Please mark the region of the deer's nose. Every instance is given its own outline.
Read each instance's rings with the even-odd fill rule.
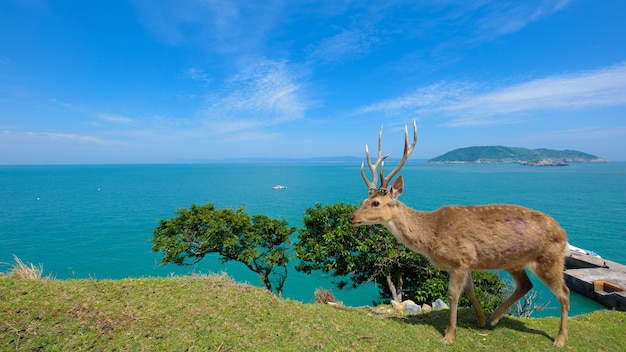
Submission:
[[[351,225],[354,221],[354,215],[350,215],[348,218],[348,221]]]

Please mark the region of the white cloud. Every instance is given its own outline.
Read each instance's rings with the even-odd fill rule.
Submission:
[[[467,12],[468,21],[472,21],[476,18],[475,22],[472,27],[477,31],[470,38],[471,41],[489,41],[518,31],[530,24],[549,16],[565,8],[572,1],[568,0],[559,0],[555,1],[532,1],[516,2],[512,3],[503,1],[494,1],[481,4],[471,11]],[[481,12],[481,16],[475,17],[475,11]]]
[[[549,76],[502,87],[495,86],[484,83],[454,82],[444,82],[417,89],[414,93],[377,103],[362,108],[357,112],[364,113],[383,112],[391,114],[424,114],[436,113],[448,119],[447,125],[451,127],[486,124],[516,123],[524,119],[520,114],[541,111],[567,111],[603,107],[626,105],[626,63],[621,63],[616,65],[595,70]]]
[[[450,112],[462,112],[482,116],[503,115],[522,112],[559,110],[564,111],[600,107],[622,105],[626,104],[626,62],[618,65],[593,71],[586,71],[573,74],[556,75],[495,89],[489,92],[470,96],[449,108]]]
[[[208,75],[204,69],[198,68],[186,68],[188,69],[184,70],[182,75],[184,79],[185,78],[200,82],[205,86],[208,86],[211,82],[210,76]]]
[[[473,91],[477,90],[480,86],[467,82],[441,82],[429,86],[416,89],[414,92],[397,98],[383,101],[366,106],[358,110],[359,113],[372,113],[381,112],[393,114],[394,113],[404,113],[408,111],[413,111],[421,109],[432,110],[438,110],[445,106],[456,104],[465,99],[466,96],[471,95]]]
[[[60,141],[72,141],[86,143],[107,144],[119,142],[114,141],[107,141],[95,136],[74,134],[70,133],[48,132],[38,132],[28,131],[24,132],[2,131],[2,135],[7,138],[22,140],[30,140],[35,139],[39,140]]]
[[[317,45],[309,47],[308,54],[309,59],[314,61],[329,62],[339,62],[349,58],[358,57],[369,53],[381,40],[376,34],[359,29],[353,29],[344,31],[336,35],[326,38]]]
[[[133,119],[123,116],[114,114],[104,113],[100,113],[96,115],[99,119],[107,122],[119,124],[131,124],[133,121]]]
[[[255,121],[254,125],[267,125],[285,122],[302,118],[309,104],[304,97],[304,88],[300,80],[300,74],[289,68],[286,62],[280,61],[258,60],[244,68],[236,74],[229,78],[222,89],[209,95],[206,115],[212,119],[224,119],[247,120],[246,124],[230,121],[231,126],[250,126],[250,121]]]
[[[592,139],[599,139],[626,136],[626,126],[613,128],[608,129],[593,127],[559,130],[538,134],[530,137],[530,139],[549,140],[569,140]]]
[[[272,29],[283,8],[283,1],[279,0],[265,1],[236,1],[201,0],[181,1],[145,0],[135,0],[134,3],[145,25],[159,40],[170,45],[183,45],[187,44],[198,45],[209,51],[216,52],[247,52],[261,44],[267,32]]]

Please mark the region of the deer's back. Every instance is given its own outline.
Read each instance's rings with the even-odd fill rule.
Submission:
[[[436,266],[445,269],[462,266],[474,269],[512,269],[521,268],[538,263],[564,257],[567,244],[565,232],[553,218],[541,212],[520,206],[503,204],[466,206],[446,206],[430,213],[435,238],[430,251],[431,259]]]

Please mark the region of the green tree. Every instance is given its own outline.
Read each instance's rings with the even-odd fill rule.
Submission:
[[[432,302],[438,298],[447,297],[448,281],[448,274],[433,267],[425,257],[411,251],[397,241],[393,235],[380,225],[353,227],[347,221],[348,216],[356,210],[357,206],[341,203],[330,205],[316,204],[314,208],[306,208],[303,220],[304,227],[298,231],[298,241],[295,245],[296,256],[300,261],[295,270],[309,273],[317,269],[341,279],[336,284],[340,289],[348,285],[346,279],[351,281],[353,287],[372,281],[378,285],[382,299],[392,298],[400,303],[404,298],[420,303]],[[480,303],[487,311],[502,300],[504,285],[495,274],[487,272],[473,273],[475,284],[475,291]],[[466,298],[459,303],[469,306],[470,300]]]
[[[316,204],[314,208],[306,208],[303,220],[304,227],[298,231],[298,241],[295,246],[296,256],[300,261],[295,270],[308,273],[318,269],[341,279],[336,283],[340,289],[348,285],[347,279],[351,281],[353,287],[372,281],[378,284],[382,292],[387,292],[395,301],[402,301],[407,278],[412,279],[411,273],[418,273],[423,271],[438,272],[431,267],[427,259],[407,249],[401,244],[383,227],[378,225],[359,227],[352,227],[347,220],[348,216],[358,208],[354,205],[338,203],[331,205]]]
[[[216,209],[213,204],[197,205],[193,204],[189,209],[179,209],[175,218],[160,220],[159,226],[154,230],[152,240],[152,252],[163,251],[162,264],[174,263],[180,265],[190,265],[196,263],[210,253],[218,253],[222,263],[234,260],[242,263],[249,269],[259,275],[263,284],[271,292],[275,291],[280,297],[288,273],[287,266],[289,259],[287,253],[290,243],[290,237],[295,231],[295,227],[290,227],[285,219],[272,219],[264,215],[256,215],[251,218],[241,207],[236,210],[230,209]]]

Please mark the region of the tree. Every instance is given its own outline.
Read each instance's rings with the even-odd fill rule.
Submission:
[[[432,302],[438,298],[447,297],[448,283],[448,274],[433,267],[425,257],[411,251],[397,241],[395,237],[380,225],[353,227],[347,221],[348,216],[356,210],[357,206],[341,203],[330,205],[316,204],[314,208],[306,208],[303,220],[304,227],[298,231],[298,241],[295,245],[296,256],[300,261],[295,270],[309,273],[317,269],[340,278],[336,284],[340,289],[348,285],[346,278],[351,281],[353,287],[372,281],[378,285],[382,299],[391,298],[399,302],[405,298],[420,303]],[[504,283],[500,281],[496,274],[487,272],[473,273],[476,295],[483,307],[487,310],[491,309],[502,300]],[[470,300],[466,298],[461,304],[469,306]]]
[[[318,269],[341,279],[336,283],[340,289],[348,285],[346,278],[351,281],[353,287],[368,282],[374,281],[395,300],[401,302],[407,278],[412,278],[409,273],[416,273],[434,270],[425,258],[408,250],[401,244],[383,227],[378,225],[361,227],[352,227],[347,220],[348,216],[357,209],[357,206],[341,203],[330,205],[324,205],[316,204],[314,208],[306,208],[303,223],[305,227],[298,231],[298,241],[295,246],[296,257],[301,261],[296,266],[296,270],[308,273]]]
[[[264,215],[256,215],[251,218],[241,207],[236,210],[230,209],[216,209],[213,204],[198,205],[192,204],[189,209],[179,209],[175,218],[161,220],[154,232],[152,239],[152,252],[160,251],[164,253],[160,264],[174,263],[180,265],[193,265],[210,253],[218,253],[222,263],[234,260],[242,263],[249,269],[259,275],[264,286],[271,292],[275,291],[280,297],[288,273],[287,266],[289,259],[287,253],[290,243],[290,237],[295,231],[295,227],[289,227],[285,219],[272,219]]]

